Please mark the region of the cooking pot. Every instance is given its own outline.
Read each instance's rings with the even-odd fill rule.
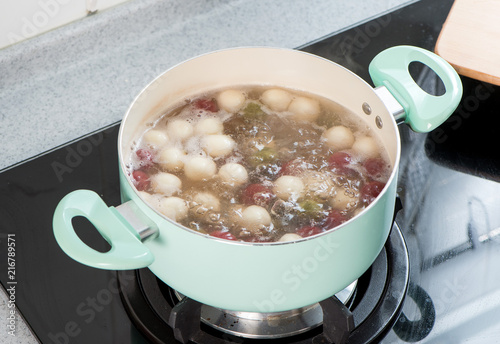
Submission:
[[[236,48],[209,53],[186,61],[168,70],[151,82],[134,100],[121,123],[118,141],[120,185],[123,205],[109,208],[95,192],[79,189],[64,197],[55,210],[53,225],[56,240],[67,255],[79,262],[93,267],[112,270],[148,268],[161,280],[184,295],[208,305],[227,310],[254,312],[277,312],[303,307],[330,297],[356,280],[369,268],[383,247],[392,226],[400,152],[400,140],[396,122],[406,122],[417,132],[430,131],[445,121],[457,106],[462,94],[461,82],[455,71],[446,61],[430,52],[416,47],[400,46],[385,50],[375,57],[369,68],[375,89],[350,71],[330,61],[311,54],[294,50],[263,47]],[[188,229],[163,216],[142,200],[127,174],[127,164],[133,143],[150,120],[174,104],[208,90],[231,87],[237,85],[269,85],[304,91],[336,101],[359,116],[358,120],[367,125],[385,146],[393,169],[387,184],[378,197],[358,215],[330,231],[292,242],[253,243],[224,240]],[[415,83],[408,70],[409,64],[415,61],[428,65],[441,79],[446,89],[445,95],[437,96],[428,94]],[[79,239],[72,225],[72,217],[86,216],[112,247],[108,252],[97,252]]]

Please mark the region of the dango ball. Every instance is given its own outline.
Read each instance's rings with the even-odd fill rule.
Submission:
[[[177,197],[164,197],[158,201],[158,209],[162,214],[171,219],[175,221],[180,221],[184,219],[188,216],[188,207],[186,202],[184,199]]]
[[[303,121],[309,121],[311,122],[315,120],[319,117],[321,109],[318,101],[310,98],[304,97],[298,97],[293,99],[288,107],[288,111],[292,112],[294,120]]]
[[[296,241],[302,239],[303,237],[298,234],[292,233],[289,233],[285,234],[277,241],[282,242]]]
[[[287,110],[289,105],[293,98],[291,94],[285,90],[279,89],[269,89],[264,92],[261,97],[261,101],[272,110],[280,112]]]
[[[176,120],[169,121],[166,128],[167,133],[170,138],[181,141],[185,140],[193,135],[194,129],[191,123],[190,123],[185,120],[175,119]]]
[[[210,156],[214,157],[225,156],[231,153],[236,145],[235,141],[231,137],[227,135],[207,135],[203,140],[203,145],[205,150]]]
[[[194,130],[195,134],[200,135],[205,135],[203,134],[209,135],[220,134],[223,132],[224,128],[223,123],[220,119],[216,118],[205,118],[198,121],[195,125]]]
[[[238,112],[243,106],[245,102],[246,98],[243,92],[236,90],[226,90],[222,92],[217,96],[217,101],[219,106],[226,111],[232,113]]]
[[[303,195],[305,187],[302,181],[299,177],[286,175],[278,178],[275,182],[274,191],[277,196],[283,200],[287,200],[291,199],[296,200],[300,198]]]
[[[363,136],[358,138],[357,138],[353,145],[352,144],[352,149],[360,155],[366,158],[376,158],[379,154],[379,148],[376,142],[372,137],[367,136]]]
[[[251,232],[255,232],[262,228],[271,225],[271,218],[269,214],[265,208],[255,205],[253,205],[246,208],[242,211],[241,224],[244,228]]]
[[[170,196],[180,191],[182,186],[182,182],[176,175],[164,172],[161,172],[156,174],[151,177],[151,185],[156,192],[162,194],[166,196]]]
[[[221,167],[218,174],[221,180],[225,183],[231,185],[238,186],[244,184],[248,181],[248,173],[245,167],[239,164],[235,163],[227,163]]]
[[[219,199],[214,195],[212,193],[206,192],[199,192],[193,197],[193,201],[199,204],[208,209],[215,211],[220,211],[221,208]]]
[[[166,170],[171,171],[177,171],[182,169],[184,165],[184,160],[187,154],[183,150],[176,147],[168,147],[160,150],[157,156],[158,163]]]
[[[330,204],[332,208],[340,210],[348,210],[357,204],[358,199],[355,196],[348,193],[346,191],[343,187],[340,187],[337,191],[335,195],[330,199]]]
[[[329,175],[322,173],[309,173],[302,177],[303,178],[303,182],[305,186],[305,192],[313,196],[314,197],[318,197],[322,199],[326,199],[331,195],[335,188],[334,184]]]
[[[205,157],[194,157],[185,162],[184,167],[184,172],[187,178],[194,181],[200,181],[207,180],[211,178],[216,174],[217,168],[215,162],[211,158]]]
[[[325,140],[327,145],[335,150],[341,150],[348,149],[352,147],[355,141],[354,135],[350,129],[344,126],[335,126],[328,129],[324,132],[322,136]]]
[[[154,148],[157,148],[163,146],[169,142],[169,138],[167,134],[163,131],[154,129],[152,129],[143,134],[143,139],[144,143]]]

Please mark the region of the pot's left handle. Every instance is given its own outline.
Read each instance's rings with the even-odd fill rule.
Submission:
[[[114,207],[108,207],[97,193],[87,190],[77,190],[66,195],[58,204],[53,217],[53,228],[56,241],[65,253],[75,260],[83,264],[97,268],[113,270],[125,270],[142,268],[148,266],[154,261],[154,257],[148,247],[141,242],[140,236],[129,222]],[[76,233],[71,220],[78,216],[82,216],[88,219],[111,246],[108,252],[100,252],[93,249],[83,242]]]

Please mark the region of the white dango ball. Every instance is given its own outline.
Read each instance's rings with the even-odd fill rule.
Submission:
[[[355,141],[354,135],[350,129],[344,126],[335,126],[328,129],[321,135],[325,140],[327,145],[337,151],[351,148]]]
[[[306,174],[303,178],[303,182],[305,186],[305,192],[311,196],[315,198],[326,199],[330,197],[335,190],[335,186],[333,180],[333,176],[325,173],[316,172],[312,172]]]
[[[353,194],[348,193],[344,188],[339,188],[336,193],[330,200],[329,202],[332,208],[339,210],[349,210],[356,206],[358,202],[358,198]]]
[[[164,172],[161,172],[156,174],[151,177],[151,184],[155,192],[162,194],[166,196],[170,196],[180,191],[182,186],[182,181],[176,176],[172,174]]]
[[[184,172],[187,178],[194,181],[200,181],[207,180],[211,178],[216,174],[217,168],[215,162],[211,158],[205,157],[194,157],[185,162],[184,167]]]
[[[183,150],[176,147],[168,147],[160,150],[157,156],[157,161],[165,170],[172,171],[178,171],[182,169],[184,165],[184,160],[187,154]]]
[[[193,197],[193,201],[200,205],[201,205],[206,208],[215,211],[220,211],[220,202],[218,198],[214,195],[212,193],[206,192],[201,192],[197,194]]]
[[[265,208],[255,205],[253,205],[246,208],[242,211],[241,220],[241,226],[245,228],[251,232],[258,232],[261,228],[269,226],[271,223],[271,217]]]
[[[185,120],[180,119],[176,119],[168,122],[166,129],[167,133],[171,139],[182,141],[192,136],[194,131],[193,125]]]
[[[221,181],[228,184],[233,186],[237,186],[245,184],[248,180],[248,173],[245,167],[237,163],[227,163],[221,167],[218,174]]]
[[[285,200],[290,200],[288,199],[296,200],[300,198],[303,194],[305,190],[305,187],[302,181],[299,177],[286,175],[278,178],[275,182],[274,191],[279,198]]]
[[[234,113],[240,110],[245,102],[246,98],[243,92],[236,90],[226,90],[222,92],[217,96],[217,102],[219,107],[230,113]]]
[[[208,135],[203,138],[202,143],[205,150],[210,156],[215,157],[226,156],[232,152],[236,145],[235,141],[231,137],[227,135]]]
[[[366,158],[374,158],[378,156],[379,154],[379,148],[376,141],[371,137],[367,136],[363,136],[358,138],[357,138],[352,147],[353,150],[360,155]]]
[[[154,129],[153,129],[146,131],[143,136],[143,142],[146,144],[155,148],[161,147],[168,143],[169,139],[168,135],[163,131]]]
[[[312,121],[316,120],[319,116],[321,110],[319,102],[317,100],[306,97],[298,97],[294,99],[293,98],[287,110],[293,113],[292,117],[296,120],[308,121]]]
[[[222,134],[224,128],[223,126],[223,122],[218,118],[205,118],[198,121],[195,125],[194,130],[195,134],[200,135],[207,135]]]
[[[186,218],[188,214],[188,207],[187,203],[184,199],[177,197],[164,197],[159,200],[157,208],[161,213],[172,220],[176,221],[180,221]]]
[[[296,241],[302,239],[303,239],[303,237],[297,234],[293,233],[286,233],[288,234],[284,234],[278,241],[279,242],[283,242]]]
[[[261,101],[272,110],[280,112],[287,110],[289,105],[293,99],[292,95],[288,92],[284,90],[280,89],[269,89],[264,92],[261,97]]]

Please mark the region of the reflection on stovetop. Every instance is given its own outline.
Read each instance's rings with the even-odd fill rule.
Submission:
[[[500,107],[500,87],[463,77],[464,93],[462,102],[453,115],[439,128],[426,137],[425,147],[426,155],[437,164],[484,178],[500,181],[500,154],[498,154],[498,129],[500,125],[500,116],[498,116]]]
[[[500,261],[500,214],[498,210],[500,203],[500,157],[496,148],[497,130],[500,120],[497,115],[500,102],[500,88],[463,77],[464,97],[454,115],[439,128],[428,134],[417,134],[404,127],[400,128],[404,149],[402,161],[399,193],[404,205],[404,211],[400,218],[410,253],[411,271],[411,280],[424,287],[431,297],[436,307],[436,324],[426,343],[458,343],[469,337],[468,343],[492,343],[497,341],[500,328],[496,320],[500,315],[500,271],[494,263]],[[405,304],[404,310],[406,314],[413,314],[418,317],[419,312],[411,301]],[[472,336],[471,328],[478,329]]]
[[[406,229],[404,233],[410,252],[411,280],[421,286],[428,292],[436,307],[436,316],[438,320],[429,338],[429,343],[442,343],[445,339],[451,343],[459,343],[461,339],[471,337],[473,328],[478,330],[477,343],[492,343],[496,341],[487,341],[481,332],[496,333],[500,330],[497,320],[500,313],[499,291],[500,281],[500,272],[496,262],[500,261],[500,214],[498,213],[500,185],[491,181],[472,176],[431,163],[425,173],[427,178],[419,193],[420,196],[410,195],[418,199],[412,209],[406,208],[403,222]],[[404,312],[418,317],[419,313],[411,302],[406,302]]]

